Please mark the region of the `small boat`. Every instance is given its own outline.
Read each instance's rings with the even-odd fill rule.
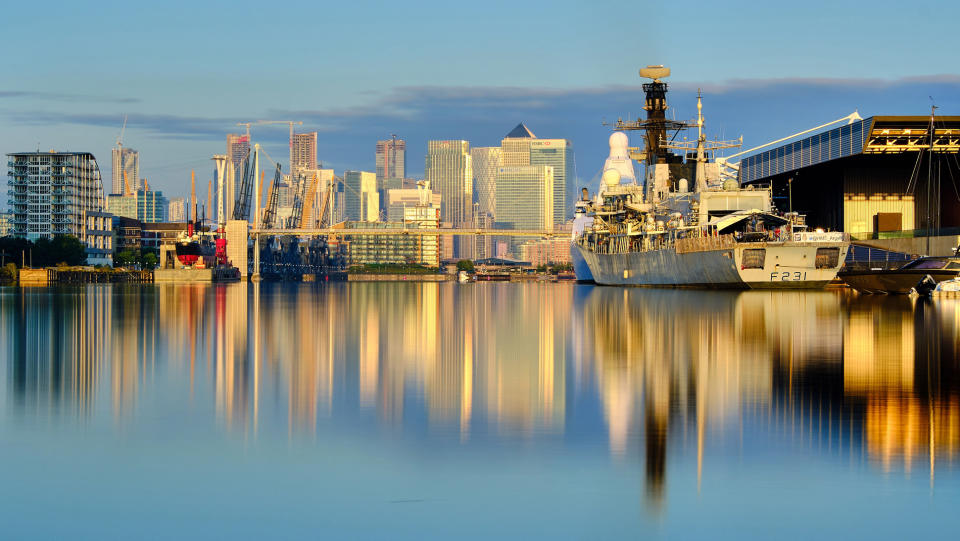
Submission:
[[[874,294],[907,294],[928,276],[937,284],[941,282],[954,279],[960,276],[960,254],[955,254],[951,257],[933,257],[927,256],[918,258],[896,269],[888,270],[865,270],[851,271],[841,270],[837,276],[854,289],[863,293]]]
[[[930,294],[933,297],[960,297],[960,278],[954,278],[952,279],[943,281],[938,283]]]

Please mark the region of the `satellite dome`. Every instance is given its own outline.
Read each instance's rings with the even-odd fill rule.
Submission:
[[[602,181],[605,185],[609,187],[613,187],[619,185],[621,178],[620,172],[615,169],[608,169],[603,172],[602,177]]]

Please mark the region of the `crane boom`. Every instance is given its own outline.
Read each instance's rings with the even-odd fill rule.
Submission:
[[[269,186],[268,191],[267,205],[264,212],[263,225],[262,227],[268,229],[273,227],[277,212],[279,187],[281,179],[281,168],[277,164],[275,175]]]

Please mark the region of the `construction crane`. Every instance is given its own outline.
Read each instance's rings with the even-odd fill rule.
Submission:
[[[306,179],[298,179],[296,182],[296,191],[294,196],[291,220],[291,227],[301,223],[303,215],[305,190],[308,184]],[[291,182],[295,182],[292,179]]]
[[[120,148],[122,147],[123,136],[125,131],[125,127],[127,122],[127,115],[124,115],[124,118],[121,131],[117,139],[117,147]]]
[[[279,190],[281,178],[281,168],[277,163],[275,175],[268,190],[267,205],[264,214],[262,228],[269,229],[273,227],[277,211]]]
[[[255,181],[256,173],[251,162],[252,156],[248,156],[242,165],[241,184],[240,189],[237,193],[237,198],[235,202],[233,216],[233,220],[249,220],[249,214],[253,185]]]
[[[256,120],[258,121],[246,122],[238,122],[236,126],[244,126],[246,129],[246,135],[249,142],[250,134],[250,127],[254,125],[262,125],[285,124],[289,124],[289,141],[290,163],[292,166],[293,158],[293,147],[294,125],[303,125],[303,121],[294,121],[286,120],[282,121],[276,120]]]

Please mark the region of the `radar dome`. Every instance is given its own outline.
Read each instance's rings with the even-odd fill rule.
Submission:
[[[613,132],[609,138],[609,147],[610,145],[611,156],[618,155],[626,156],[627,150],[629,143],[627,135],[622,132]]]
[[[602,177],[602,181],[605,185],[609,187],[613,187],[619,185],[621,177],[620,172],[615,169],[608,169],[603,172]]]

